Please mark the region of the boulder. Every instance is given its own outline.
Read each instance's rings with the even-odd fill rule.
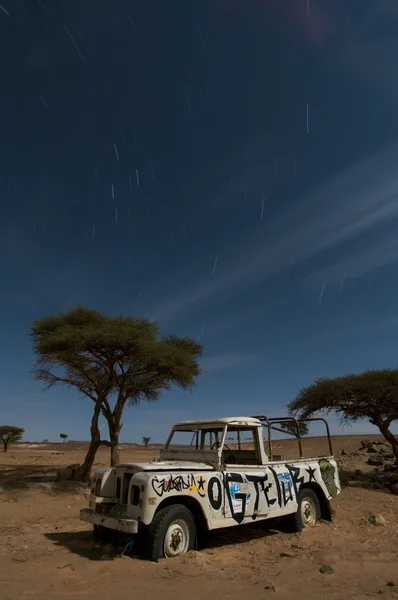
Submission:
[[[373,446],[371,446],[367,448],[367,452],[370,453],[378,453],[379,451],[378,449]]]
[[[70,465],[65,468],[58,470],[57,474],[56,479],[57,482],[62,481],[72,480],[73,479],[76,472],[80,467],[80,465],[78,464],[74,464]]]
[[[365,440],[361,440],[360,444],[362,449],[367,449],[367,448],[372,446],[373,444],[374,443],[369,440],[363,439]]]
[[[391,490],[393,494],[398,495],[398,483],[395,483],[391,486]]]
[[[368,464],[372,466],[382,466],[383,464],[383,460],[379,458],[374,458],[370,457],[367,461]]]

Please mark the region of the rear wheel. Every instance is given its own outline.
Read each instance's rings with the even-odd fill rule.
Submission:
[[[321,518],[321,508],[319,500],[315,492],[308,488],[303,488],[299,493],[297,497],[298,508],[296,513],[291,516],[291,523],[294,531],[299,532],[308,527],[317,523]]]
[[[196,525],[195,520],[191,512],[184,505],[176,504],[162,509],[156,513],[152,522],[146,532],[143,551],[145,558],[156,562],[161,558],[171,558],[185,553],[193,549],[196,543]]]

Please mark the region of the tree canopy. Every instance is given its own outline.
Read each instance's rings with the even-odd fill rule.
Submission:
[[[25,431],[24,429],[19,427],[7,425],[2,425],[4,426],[0,426],[0,441],[2,439],[4,452],[6,452],[8,448],[12,443],[16,442],[20,442]]]
[[[188,337],[181,338],[174,335],[160,337],[158,324],[145,318],[118,316],[110,317],[98,311],[79,306],[64,313],[44,317],[33,322],[30,334],[37,360],[33,372],[38,380],[43,381],[47,390],[58,383],[77,390],[94,403],[91,427],[91,444],[85,461],[77,474],[78,478],[87,478],[98,447],[102,444],[111,446],[111,464],[118,464],[118,440],[122,425],[121,418],[125,404],[137,405],[143,400],[150,402],[158,401],[164,390],[169,390],[174,386],[187,390],[191,389],[196,378],[200,373],[198,358],[202,353],[202,346]],[[101,440],[98,422],[100,415],[105,418],[109,429],[110,440]]]
[[[323,377],[316,380],[311,385],[300,390],[295,400],[289,403],[288,408],[290,414],[296,415],[300,418],[308,418],[318,412],[324,413],[335,412],[340,416],[342,422],[346,423],[355,422],[364,418],[377,427],[385,438],[391,445],[395,456],[398,461],[398,440],[390,430],[391,423],[398,419],[398,369],[381,369],[379,370],[370,370],[357,374],[349,374],[334,378]]]
[[[151,437],[143,437],[142,440],[145,448],[146,450],[148,446],[151,439]]]

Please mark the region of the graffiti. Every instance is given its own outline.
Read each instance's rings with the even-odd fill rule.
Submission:
[[[220,510],[222,503],[222,488],[220,480],[216,477],[211,477],[208,482],[208,496],[211,507],[216,511]]]
[[[268,475],[266,472],[265,474],[259,475],[250,474],[246,475],[248,481],[253,484],[256,495],[253,508],[253,512],[251,516],[253,520],[255,520],[259,511],[259,505],[261,497],[261,493],[264,497],[268,508],[269,508],[276,502],[276,498],[270,498],[270,491],[273,486],[272,482],[268,481]]]
[[[291,476],[294,490],[295,492],[295,496],[297,497],[300,490],[304,482],[305,477],[302,475],[300,476],[301,471],[300,467],[296,467],[292,465],[286,464],[285,465],[285,466],[288,470]]]
[[[269,492],[273,486],[272,482],[268,481],[268,474],[266,473],[259,475],[252,474],[234,473],[229,472],[225,474],[224,485],[225,489],[231,516],[239,525],[246,516],[246,511],[253,493],[248,488],[249,484],[253,484],[254,490],[254,497],[253,508],[251,517],[254,521],[259,513],[260,501],[262,496],[264,497],[268,508],[276,502],[276,498],[271,498]]]
[[[316,470],[316,469],[311,468],[309,465],[307,469],[305,469],[309,476],[309,480],[308,483],[311,483],[312,481],[316,482],[316,478],[314,474],[315,474]]]
[[[183,475],[173,475],[160,479],[156,475],[152,480],[152,486],[157,496],[161,497],[166,493],[173,491],[181,492],[182,491],[197,492],[201,498],[205,496],[205,489],[204,487],[206,482],[201,475],[198,481],[193,474],[189,475],[185,474]]]
[[[290,473],[288,472],[277,473],[274,468],[270,467],[270,471],[272,472],[275,482],[277,493],[278,506],[282,508],[285,507],[289,502],[294,501],[295,497],[293,493],[294,487],[292,477]]]
[[[247,492],[242,492],[239,483],[245,484],[244,473],[235,473],[227,472],[224,477],[224,485],[232,518],[239,524],[242,522],[245,517],[247,502],[248,504]]]
[[[318,462],[320,469],[322,479],[326,487],[328,492],[331,497],[335,497],[340,491],[336,484],[335,479],[335,473],[336,469],[334,465],[330,461],[325,458],[318,460]]]

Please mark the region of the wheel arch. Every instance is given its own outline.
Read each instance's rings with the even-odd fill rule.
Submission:
[[[200,546],[201,544],[202,535],[206,534],[209,529],[207,520],[205,516],[203,508],[198,500],[191,496],[185,495],[179,495],[177,496],[172,496],[163,500],[158,506],[154,514],[156,514],[163,509],[174,504],[180,504],[189,509],[193,516],[196,524],[198,542]]]
[[[330,503],[320,485],[316,483],[313,482],[304,484],[300,491],[301,493],[305,489],[309,489],[313,491],[316,495],[319,501],[321,510],[321,519],[327,521],[332,521],[332,511]]]

